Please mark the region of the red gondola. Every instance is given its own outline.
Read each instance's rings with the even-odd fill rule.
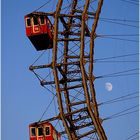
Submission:
[[[39,12],[34,12],[30,14],[29,14],[24,17],[25,21],[26,30],[26,34],[29,39],[32,43],[36,49],[37,51],[42,50],[49,49],[53,47],[53,36],[52,34],[53,30],[53,26],[50,21],[48,17],[43,13]]]
[[[51,123],[47,122],[43,122],[41,123],[33,123],[29,125],[29,130],[30,140],[60,140],[60,133],[58,133],[52,125]]]

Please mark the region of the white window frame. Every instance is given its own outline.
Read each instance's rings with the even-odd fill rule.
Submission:
[[[36,127],[34,127],[30,127],[30,137],[36,137],[37,136]],[[32,129],[34,128],[35,130],[35,136],[32,135]]]
[[[39,135],[39,130],[38,132],[39,128],[40,128],[44,129],[42,127],[38,127],[37,130],[37,135],[38,137],[42,137],[44,135]],[[43,131],[44,131],[44,130],[43,129]]]
[[[51,136],[51,127],[49,126],[45,126],[45,136]],[[48,135],[46,135],[46,127],[49,127],[49,130],[50,134]]]
[[[44,16],[44,23],[42,24],[41,22],[41,18],[39,16],[40,25],[41,25],[45,25],[46,23],[46,18]]]
[[[26,23],[26,27],[30,27],[32,26],[32,22],[32,18],[28,17],[26,19],[25,17]],[[29,26],[27,24],[27,20],[30,19],[30,23],[31,25]]]

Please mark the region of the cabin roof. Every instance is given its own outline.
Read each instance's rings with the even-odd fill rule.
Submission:
[[[41,15],[45,16],[48,16],[48,14],[51,15],[54,13],[50,13],[40,12],[34,12],[30,13],[24,16],[26,17],[30,17],[35,15],[38,16],[43,16]]]
[[[51,125],[52,127],[52,124],[48,122],[35,122],[30,124],[29,123],[29,127],[34,126],[38,126],[48,124],[46,125]]]

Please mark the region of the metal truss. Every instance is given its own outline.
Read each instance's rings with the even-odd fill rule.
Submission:
[[[66,13],[62,13],[61,10],[63,6],[63,0],[58,0],[56,11],[51,13],[41,13],[45,15],[54,17],[53,45],[52,56],[52,62],[48,64],[41,65],[35,66],[31,65],[30,68],[31,71],[35,71],[37,69],[51,69],[53,73],[54,79],[53,81],[42,80],[41,83],[42,86],[55,85],[59,110],[59,115],[46,120],[44,121],[53,121],[58,119],[62,121],[65,130],[60,133],[63,134],[67,134],[69,140],[77,140],[82,139],[86,137],[96,135],[96,139],[103,140],[107,140],[107,138],[101,123],[103,122],[99,115],[98,107],[96,99],[96,95],[94,87],[94,82],[95,78],[93,74],[94,49],[94,41],[96,37],[96,30],[98,23],[98,21],[101,10],[103,4],[103,0],[97,0],[96,8],[95,11],[90,11],[89,8],[91,1],[89,0],[82,0],[83,6],[83,10],[78,7],[79,0],[72,0],[71,9],[68,14]],[[61,50],[64,55],[60,56],[58,48],[61,43]],[[87,24],[90,18],[92,16],[90,23],[90,25]],[[34,14],[40,14],[40,12],[34,12]],[[60,62],[58,58],[61,57],[61,61]],[[92,1],[93,6],[95,1]],[[89,139],[95,139],[90,137]]]

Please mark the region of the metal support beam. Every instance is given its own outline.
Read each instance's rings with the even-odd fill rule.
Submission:
[[[67,133],[69,140],[72,140],[72,136],[69,129],[66,119],[65,119],[63,107],[61,94],[60,91],[58,76],[57,69],[56,64],[57,66],[57,49],[58,45],[57,47],[58,33],[58,29],[59,15],[61,8],[63,0],[59,0],[57,6],[55,16],[54,30],[53,45],[53,52],[52,65],[54,77],[55,84],[56,86],[56,90],[58,101],[59,109],[60,113],[60,117]]]
[[[75,127],[74,130],[77,130],[88,127],[89,126],[93,125],[91,121],[90,123],[88,123],[78,126]],[[65,134],[66,132],[67,131],[64,131],[60,132],[60,134]],[[78,139],[78,138],[77,137],[77,139]],[[75,139],[74,138],[74,140],[75,140]]]
[[[65,117],[67,117],[73,114],[80,113],[78,112],[83,112],[87,111],[87,107],[86,107],[84,108],[83,108],[73,111],[69,113],[65,114]]]
[[[89,63],[90,61],[89,70],[89,74],[90,90],[92,98],[92,104],[95,116],[96,122],[98,127],[96,128],[97,130],[98,135],[100,139],[101,140],[107,140],[107,138],[105,134],[104,130],[100,122],[98,108],[96,100],[96,95],[93,83],[94,81],[93,77],[92,79],[93,75],[93,61],[94,49],[94,45],[95,33],[97,26],[99,18],[99,17],[103,3],[103,0],[99,0],[98,6],[97,10],[95,14],[95,18],[92,28],[90,42],[90,59]]]
[[[59,38],[58,41],[80,41],[80,38]]]
[[[61,78],[63,79],[59,80],[59,83],[62,84],[66,83],[75,82],[82,81],[82,78],[72,79],[65,79]],[[50,85],[55,84],[55,81],[48,81],[42,80],[41,83],[42,86],[46,85]]]
[[[90,115],[96,129],[99,137],[100,139],[101,140],[106,140],[106,139],[105,135],[102,134],[102,130],[100,126],[100,124],[98,120],[92,110],[90,103],[90,97],[87,84],[86,82],[87,78],[86,80],[86,75],[83,63],[84,59],[84,43],[85,27],[85,18],[89,4],[89,1],[87,0],[85,5],[84,10],[82,14],[82,19],[81,34],[81,43],[80,54],[81,52],[80,57],[80,66],[82,74],[83,83],[84,91],[86,99],[88,109],[89,115]],[[100,0],[99,5],[97,11],[100,11],[98,12],[97,13],[98,17],[99,15],[103,1],[104,0]],[[98,22],[98,19],[97,20]]]
[[[74,123],[79,121],[84,120],[88,118],[90,118],[90,116],[88,114],[87,116],[83,116],[73,120]],[[92,122],[92,124],[93,124],[93,123]]]
[[[70,103],[70,106],[74,106],[82,104],[85,104],[86,103],[85,99],[84,101],[82,101]]]
[[[69,56],[71,55],[67,56],[67,58],[73,59],[77,59],[75,58],[79,59],[81,57],[79,56]],[[91,56],[87,55],[84,55],[84,58],[89,58]]]
[[[87,136],[96,132],[96,130],[94,129],[90,131],[79,136],[77,137],[80,139]]]
[[[95,16],[96,13],[95,12],[91,12],[87,11],[87,15]],[[75,12],[80,13],[84,12],[81,10],[77,10],[76,8]]]
[[[64,88],[59,89],[62,91],[65,91],[67,89],[68,90],[77,89],[75,88],[80,88],[84,85],[81,84],[78,84],[78,85],[67,87],[66,89]]]
[[[53,67],[52,63],[48,64],[47,64],[35,66],[30,66],[29,69],[30,70],[32,71],[36,69],[48,68],[52,68]],[[74,61],[74,62],[60,63],[55,64],[55,66],[56,68],[61,66],[70,65],[78,65],[81,63],[78,61]],[[85,60],[84,65],[86,62]]]

